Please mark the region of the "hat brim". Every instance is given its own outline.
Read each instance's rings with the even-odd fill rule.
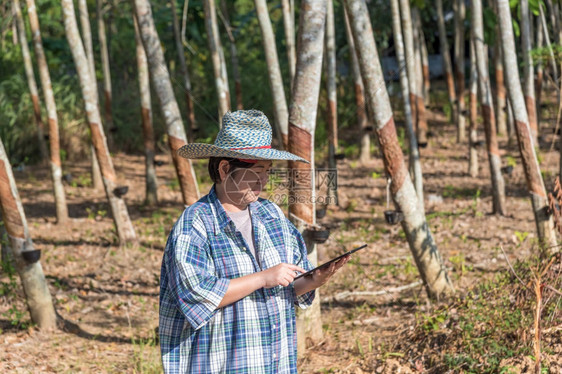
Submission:
[[[310,162],[289,152],[278,150],[271,148],[263,148],[236,150],[236,151],[219,147],[212,144],[198,143],[191,143],[181,147],[177,152],[181,157],[189,159],[204,159],[212,157],[218,157],[237,158],[257,160],[283,160],[298,161],[306,163],[310,163]]]

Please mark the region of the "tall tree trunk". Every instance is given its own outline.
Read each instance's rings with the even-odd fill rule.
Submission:
[[[39,21],[37,16],[35,3],[34,0],[27,0],[28,12],[32,34],[34,48],[38,66],[40,79],[44,94],[48,117],[49,131],[50,157],[50,163],[56,209],[57,223],[62,224],[68,220],[68,211],[65,194],[64,187],[62,183],[62,166],[60,156],[60,147],[58,121],[57,110],[51,83],[50,75],[42,43]],[[19,9],[19,2],[17,6]]]
[[[535,91],[536,101],[536,105],[537,123],[541,123],[541,98],[542,94],[543,72],[543,66],[542,59],[537,60],[536,72]],[[536,21],[536,48],[543,48],[544,43],[543,30],[541,26],[540,15]]]
[[[173,89],[162,51],[160,40],[155,27],[150,6],[148,0],[134,0],[135,14],[137,18],[140,34],[145,52],[147,57],[152,85],[158,97],[166,125],[169,144],[181,188],[184,205],[191,205],[199,199],[199,191],[195,174],[191,161],[178,155],[177,150],[182,146],[187,143],[187,139],[178,105],[174,95]]]
[[[266,0],[254,0],[256,9],[257,16],[259,21],[267,64],[269,80],[272,92],[274,112],[274,121],[278,137],[282,142],[284,148],[288,149],[288,116],[289,116],[282,78],[278,58],[275,39],[269,16]]]
[[[477,177],[479,172],[478,159],[478,153],[476,143],[478,140],[477,125],[478,111],[477,107],[478,99],[478,74],[473,35],[471,33],[470,42],[470,70],[469,93],[469,166],[468,170],[471,177]],[[501,107],[498,112],[502,110]]]
[[[457,86],[457,91],[456,95],[457,99],[457,103],[456,118],[458,133],[457,141],[462,143],[465,139],[466,118],[465,115],[465,76],[464,72],[465,64],[465,27],[464,29],[465,13],[466,13],[464,0],[453,0],[454,21],[455,25],[454,42],[455,72],[455,82]]]
[[[478,82],[481,100],[481,107],[485,131],[492,186],[493,204],[493,213],[501,215],[506,215],[505,197],[505,185],[503,177],[501,173],[501,160],[497,140],[497,133],[495,125],[495,118],[491,87],[488,72],[487,57],[484,42],[484,35],[482,5],[481,0],[472,0],[472,37],[474,44],[478,76]]]
[[[406,69],[408,74],[409,94],[412,117],[412,124],[418,127],[417,123],[419,118],[418,104],[417,95],[418,89],[416,84],[417,80],[413,31],[410,6],[409,0],[400,0],[400,12],[402,24],[402,31],[404,39]],[[414,184],[418,200],[423,203],[423,182],[420,168],[419,177],[415,169],[415,164],[410,163],[410,172],[414,179]],[[413,150],[413,147],[410,152],[419,159],[419,149]],[[411,146],[414,143],[410,142]],[[419,138],[419,135],[416,142]]]
[[[230,52],[233,75],[235,86],[235,93],[237,110],[242,110],[244,109],[242,97],[242,87],[241,80],[238,57],[238,52],[236,46],[236,41],[232,32],[232,28],[230,24],[229,13],[226,0],[221,0],[221,10],[219,14],[224,24],[226,30],[230,45]]]
[[[525,101],[531,133],[535,145],[539,145],[538,140],[538,126],[536,113],[534,83],[534,68],[531,53],[532,46],[531,39],[532,38],[530,25],[529,0],[520,0],[520,11],[521,47],[522,47],[524,79],[523,88]]]
[[[104,83],[104,111],[106,127],[109,131],[109,135],[108,138],[110,147],[113,148],[112,132],[116,130],[114,126],[112,112],[112,94],[111,81],[110,64],[108,48],[110,44],[107,40],[105,27],[104,14],[102,7],[102,0],[96,0],[97,8],[98,35],[99,39]]]
[[[328,103],[327,108],[328,147],[328,164],[330,169],[337,170],[335,157],[338,147],[338,128],[336,78],[336,51],[335,28],[334,10],[333,5],[333,0],[327,0],[326,24],[325,39],[325,49],[326,87]],[[335,199],[337,205],[337,190],[329,188],[330,199]]]
[[[415,75],[415,89],[416,97],[415,95],[417,110],[417,121],[416,125],[418,142],[421,147],[425,147],[428,143],[427,136],[428,127],[425,110],[426,111],[423,91],[424,87],[423,71],[421,47],[421,39],[418,26],[420,22],[419,19],[419,10],[415,7],[411,8],[412,32],[414,43],[414,57],[416,74]]]
[[[507,100],[505,91],[503,67],[501,45],[502,44],[497,37],[494,49],[495,80],[496,84],[495,98],[496,110],[496,117],[497,131],[499,135],[505,135],[508,133],[507,124]],[[496,29],[497,33],[499,34],[499,29]]]
[[[551,20],[552,28],[554,37],[554,41],[556,44],[560,44],[562,40],[562,29],[560,23],[560,17],[559,13],[558,4],[552,2],[552,0],[546,0],[546,3]]]
[[[19,0],[16,0],[12,3],[15,14],[15,24],[17,24],[17,34],[19,38],[27,81],[33,106],[34,115],[34,119],[37,126],[37,130],[38,142],[42,161],[46,161],[49,157],[47,146],[45,140],[44,124],[42,120],[40,102],[37,89],[37,86],[34,74],[33,66],[27,41],[25,25],[23,19],[19,2]]]
[[[35,250],[30,236],[25,215],[10,164],[1,139],[0,140],[0,207],[1,217],[9,238],[9,247],[12,253],[16,269],[20,277],[32,321],[42,329],[56,329],[56,316],[52,300],[39,258],[40,250]]]
[[[413,185],[409,176],[398,140],[389,99],[384,83],[384,78],[380,64],[368,11],[364,0],[344,0],[349,15],[367,95],[367,102],[375,118],[376,130],[387,176],[392,180],[391,190],[395,203],[402,211],[404,215],[402,226],[406,234],[412,253],[429,296],[435,298],[454,292],[453,287],[448,277],[447,272],[429,229],[424,212],[421,208]]]
[[[544,244],[553,250],[556,243],[556,237],[552,217],[548,215],[547,210],[548,204],[546,192],[535,151],[523,94],[520,82],[517,59],[512,27],[512,22],[508,0],[498,0],[498,22],[499,20],[507,88],[515,119],[515,127],[522,161],[531,198],[539,239]]]
[[[456,98],[455,85],[449,47],[445,25],[443,10],[442,0],[437,0],[436,5],[438,25],[441,54],[443,61],[445,79],[446,81],[449,101],[452,112],[451,117],[451,121],[455,121],[457,117],[456,112]],[[457,126],[457,141],[459,141],[461,131]]]
[[[190,77],[185,57],[183,46],[181,39],[179,24],[179,20],[177,15],[176,0],[171,0],[172,19],[176,49],[180,66],[180,70],[183,77],[185,99],[186,101],[186,113],[188,121],[188,137],[190,142],[193,142],[194,138],[194,134],[196,126],[194,113],[192,91]],[[137,59],[139,59],[139,52],[137,46]],[[144,55],[144,50],[142,52]],[[144,59],[146,62],[146,57]]]
[[[155,142],[152,119],[151,95],[150,91],[149,70],[146,56],[140,35],[136,16],[133,16],[135,34],[136,50],[141,108],[142,125],[143,133],[145,156],[146,187],[145,204],[149,206],[154,206],[158,204],[157,191],[157,180],[154,163],[155,157]]]
[[[281,0],[283,15],[283,21],[284,25],[285,37],[288,59],[289,66],[290,84],[291,92],[293,86],[293,82],[295,74],[296,54],[295,49],[295,37],[294,14],[294,5],[293,0]]]
[[[136,235],[124,201],[119,193],[116,193],[117,179],[107,145],[99,111],[99,105],[97,92],[95,90],[95,80],[90,71],[82,42],[79,35],[74,10],[74,6],[72,0],[61,0],[66,34],[78,74],[79,79],[93,142],[100,167],[103,179],[105,190],[110,204],[120,243],[124,243],[136,240]]]
[[[423,84],[423,89],[424,103],[427,107],[430,103],[430,75],[428,55],[427,46],[427,42],[423,30],[421,19],[418,11],[418,32],[420,44],[421,60],[422,64]]]
[[[407,135],[409,140],[409,164],[410,174],[414,181],[415,188],[422,211],[424,206],[423,187],[422,183],[423,179],[419,151],[416,136],[413,125],[412,114],[412,110],[409,99],[410,96],[407,73],[403,67],[407,64],[404,50],[404,45],[402,35],[402,30],[400,22],[400,9],[398,0],[391,0],[392,17],[394,42],[400,75],[400,81],[404,105],[404,109]]]
[[[288,151],[312,162],[308,165],[298,162],[289,162],[289,167],[300,176],[293,181],[299,187],[290,189],[290,199],[298,202],[289,206],[289,216],[291,220],[304,235],[308,252],[308,258],[313,264],[317,264],[317,250],[316,245],[309,237],[304,230],[315,223],[315,194],[314,137],[317,113],[322,64],[326,11],[326,0],[302,0],[298,33],[296,70],[289,116]],[[306,338],[316,341],[322,339],[322,325],[320,311],[320,296],[318,293],[312,306],[297,316],[297,328],[298,346],[300,354],[304,353]]]
[[[344,6],[344,16],[346,31],[346,36],[349,47],[349,52],[351,59],[352,70],[354,83],[357,120],[357,128],[361,137],[360,144],[360,154],[359,158],[360,162],[365,163],[371,160],[370,147],[371,143],[370,136],[370,131],[367,131],[369,121],[366,110],[365,103],[364,87],[358,61],[353,37],[349,23],[349,19]]]
[[[224,115],[224,114],[230,110],[230,105],[228,89],[228,81],[225,81],[222,69],[221,50],[216,16],[216,12],[214,0],[204,0],[205,22],[210,52],[214,70],[215,82],[218,97],[219,111],[219,123]],[[150,63],[150,56],[149,58],[149,65]],[[149,54],[151,53],[146,49]]]

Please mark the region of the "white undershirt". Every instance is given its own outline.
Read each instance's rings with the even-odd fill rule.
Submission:
[[[254,244],[254,239],[252,227],[252,222],[249,207],[245,207],[247,208],[239,212],[226,212],[230,218],[234,223],[238,231],[240,231],[242,235],[249,247],[251,252],[257,260]]]

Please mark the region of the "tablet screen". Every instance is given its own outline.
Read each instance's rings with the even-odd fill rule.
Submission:
[[[358,251],[368,246],[365,244],[361,246],[353,249],[341,255],[336,257],[321,265],[320,265],[313,269],[305,273],[303,273],[294,278],[294,280],[296,280],[304,276],[312,275],[313,272],[321,268],[328,267],[331,263],[336,262],[342,258],[353,253]]]

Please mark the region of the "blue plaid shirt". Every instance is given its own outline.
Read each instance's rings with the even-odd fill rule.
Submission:
[[[226,213],[217,197],[214,185],[208,194],[186,209],[175,224],[169,236],[163,259],[161,275],[159,333],[163,365],[165,373],[296,373],[297,351],[295,305],[305,308],[311,304],[315,295],[314,291],[296,297],[293,285],[286,287],[279,286],[269,289],[262,288],[233,304],[217,309],[227,290],[230,280],[269,268],[282,263],[293,263],[309,270],[313,268],[306,256],[306,248],[302,236],[277,205],[263,198],[249,205],[256,246],[257,261],[250,251],[248,245]]]

